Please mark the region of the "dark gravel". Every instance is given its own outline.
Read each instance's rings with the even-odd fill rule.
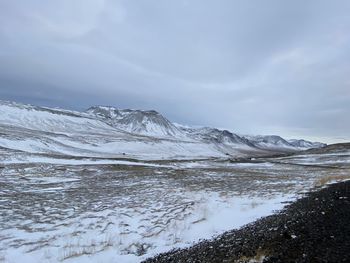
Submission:
[[[261,219],[240,229],[227,232],[210,241],[203,241],[187,249],[177,250],[162,254],[144,261],[148,263],[155,262],[169,263],[174,262],[199,262],[203,263],[230,262],[326,262],[350,262],[350,181],[331,185],[318,191],[309,193],[304,197],[289,205],[279,213]]]

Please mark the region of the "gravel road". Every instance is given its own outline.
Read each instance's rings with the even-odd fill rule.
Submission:
[[[350,262],[350,181],[334,184],[322,189],[309,193],[304,197],[289,205],[283,210],[274,215],[263,218],[240,229],[227,232],[211,240],[201,242],[188,249],[176,250],[165,253],[144,261],[145,263],[198,262],[202,263],[231,262],[277,262],[281,263],[292,262]]]

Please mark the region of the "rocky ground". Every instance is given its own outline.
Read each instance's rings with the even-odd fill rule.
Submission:
[[[331,185],[318,191],[309,193],[304,197],[289,205],[282,211],[274,215],[263,218],[238,230],[227,232],[210,241],[203,241],[192,247],[186,249],[173,251],[159,255],[151,259],[144,261],[145,263],[176,262],[206,262],[210,263],[221,262],[333,262],[350,262],[350,181]]]

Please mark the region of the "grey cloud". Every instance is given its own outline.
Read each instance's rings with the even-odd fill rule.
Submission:
[[[212,125],[243,133],[277,133],[289,137],[309,137],[330,140],[349,139],[350,124],[347,120],[350,113],[350,83],[349,79],[350,49],[350,1],[280,1],[276,0],[262,1],[229,0],[217,1],[155,1],[67,0],[44,2],[38,0],[0,1],[0,95],[2,99],[15,99],[28,102],[81,109],[91,104],[107,104],[119,107],[152,108],[161,111],[172,120],[189,124]]]

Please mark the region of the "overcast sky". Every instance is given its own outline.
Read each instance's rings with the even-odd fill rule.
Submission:
[[[110,105],[121,108],[156,109],[173,121],[185,124],[211,126],[229,129],[240,134],[278,134],[288,138],[299,137],[330,142],[350,140],[350,1],[296,0],[218,0],[207,1],[203,0],[63,0],[0,0],[0,99],[11,100],[39,105],[52,106],[82,110],[91,105]]]

